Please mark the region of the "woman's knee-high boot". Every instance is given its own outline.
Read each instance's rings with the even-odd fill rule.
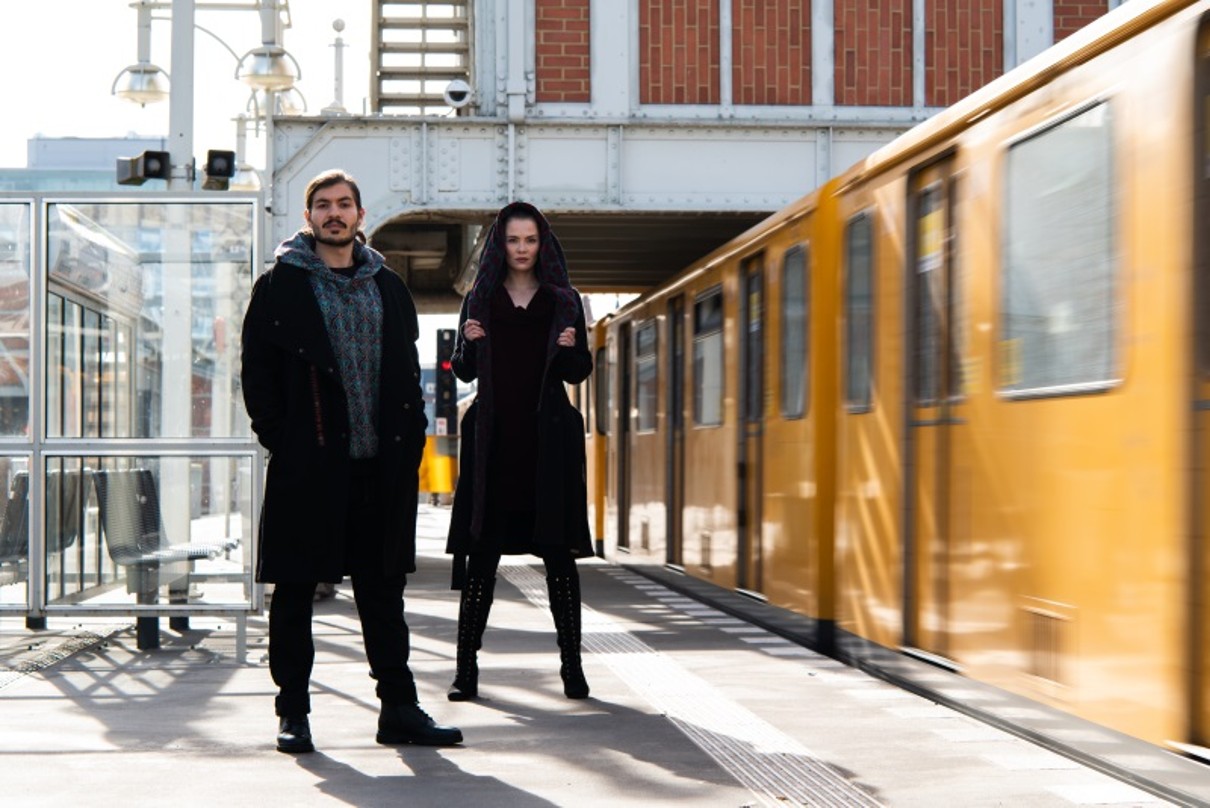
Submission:
[[[547,577],[550,606],[555,625],[561,660],[560,670],[566,697],[573,699],[588,698],[589,686],[583,672],[581,658],[581,599],[578,573],[573,570],[571,574],[558,574]]]
[[[465,581],[461,594],[457,638],[456,677],[447,694],[449,701],[464,701],[476,698],[478,675],[477,652],[481,647],[482,639],[493,600],[495,577],[488,578],[470,574]]]

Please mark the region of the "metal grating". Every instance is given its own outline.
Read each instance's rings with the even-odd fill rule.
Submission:
[[[455,111],[444,101],[444,90],[450,82],[459,79],[472,84],[472,38],[471,3],[467,0],[427,1],[375,0],[373,65],[375,72],[371,86],[371,104],[373,113],[416,115],[449,115]]]

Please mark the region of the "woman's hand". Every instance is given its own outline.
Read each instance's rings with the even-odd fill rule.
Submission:
[[[568,327],[561,332],[557,339],[557,344],[562,347],[574,347],[575,343],[575,329],[572,327]]]
[[[463,325],[463,335],[467,340],[472,342],[485,337],[485,332],[480,322],[473,319],[467,319]]]

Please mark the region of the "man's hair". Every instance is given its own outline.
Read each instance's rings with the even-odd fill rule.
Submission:
[[[349,185],[352,191],[355,204],[358,209],[362,208],[360,191],[357,183],[352,176],[340,169],[333,169],[322,173],[311,180],[305,189],[305,206],[307,210],[311,209],[314,195],[321,190],[342,183]]]

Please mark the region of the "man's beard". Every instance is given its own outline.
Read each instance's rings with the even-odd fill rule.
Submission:
[[[326,236],[322,230],[314,231],[314,237],[316,242],[333,247],[345,247],[352,243],[356,238],[356,231],[352,229],[347,237],[342,237]]]

